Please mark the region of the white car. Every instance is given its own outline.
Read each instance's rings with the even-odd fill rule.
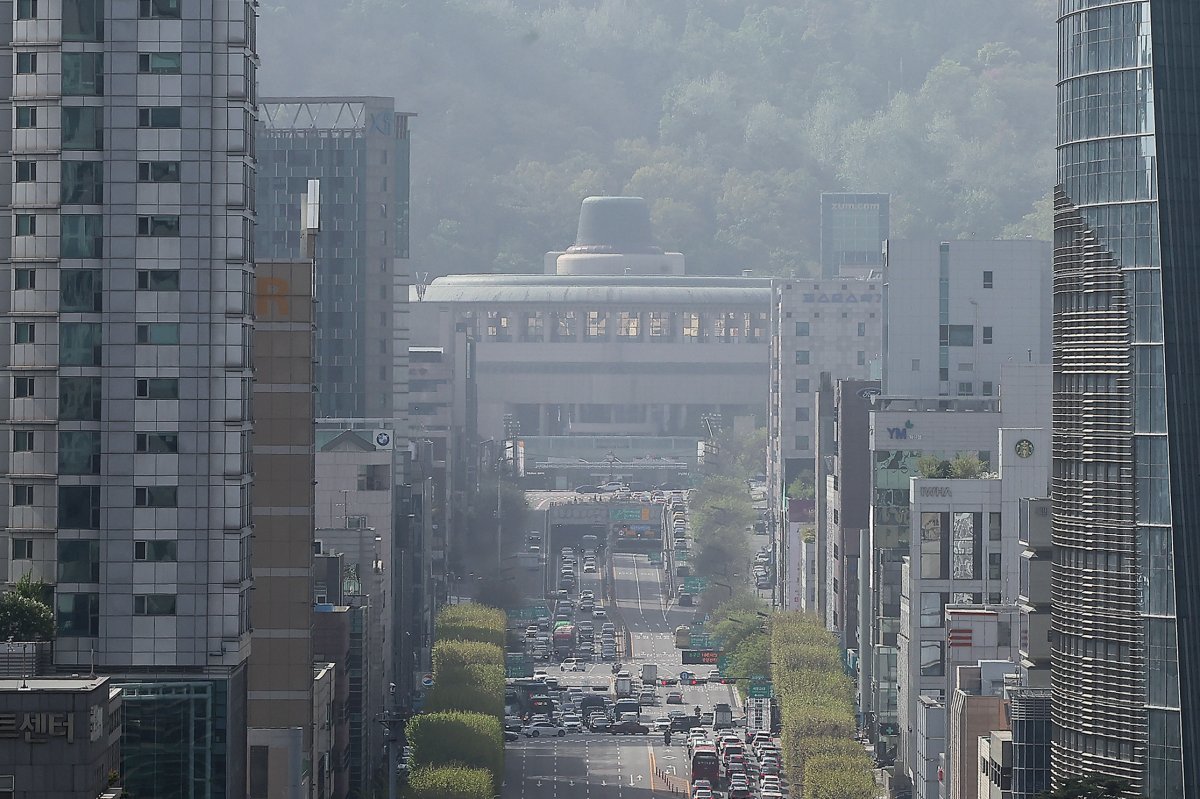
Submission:
[[[721,675],[719,669],[711,669],[707,675],[707,679],[711,681],[714,680],[721,680]]]
[[[605,609],[601,607],[596,607],[592,612],[593,618],[606,618],[607,614]]]
[[[670,729],[671,719],[667,717],[659,717],[654,720],[653,725],[653,730],[656,732],[663,732]]]
[[[580,671],[585,671],[585,667],[575,658],[569,658],[561,662],[560,671],[569,671],[573,672]]]
[[[599,486],[600,490],[605,493],[617,492],[627,490],[625,484],[618,481],[609,481]]]
[[[550,721],[535,721],[526,726],[521,733],[526,737],[562,737],[566,735],[566,730]]]
[[[532,678],[535,680],[544,682],[548,678],[548,674],[545,670],[541,669],[536,669],[533,673]]]
[[[568,732],[581,732],[583,728],[582,722],[578,716],[571,714],[573,715],[564,715],[562,719],[562,727]]]

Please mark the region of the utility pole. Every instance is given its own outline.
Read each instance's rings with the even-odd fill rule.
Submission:
[[[404,715],[399,710],[391,709],[382,711],[377,718],[386,730],[387,765],[388,799],[397,799],[397,772],[398,758],[401,747],[401,741],[396,732],[402,731],[405,720]],[[394,683],[392,689],[393,693],[395,689]]]

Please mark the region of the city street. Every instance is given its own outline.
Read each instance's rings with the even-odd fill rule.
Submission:
[[[522,739],[508,745],[505,799],[564,799],[583,796],[589,799],[634,799],[653,795],[670,796],[670,784],[682,791],[689,771],[681,733],[674,736],[672,746],[663,746],[661,733],[644,736],[615,736],[604,733],[582,732],[560,738]],[[623,663],[636,680],[642,663],[653,663],[659,666],[659,676],[678,676],[685,668],[672,636],[675,627],[692,621],[693,609],[677,607],[665,598],[662,569],[651,564],[645,554],[613,553],[615,604],[612,615],[627,626],[633,642],[633,656]],[[676,689],[659,686],[660,705],[642,709],[642,723],[650,723],[673,708],[711,707],[716,702],[729,702],[739,714],[741,709],[731,685],[682,686],[684,705],[663,705],[667,691]],[[604,685],[612,674],[607,663],[590,664],[585,672],[551,672],[567,685]],[[597,590],[599,581],[589,576],[580,587]],[[657,772],[677,776],[672,783],[653,776]],[[685,667],[704,676],[708,667]]]

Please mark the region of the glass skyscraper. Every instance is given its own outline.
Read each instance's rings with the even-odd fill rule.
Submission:
[[[820,240],[822,277],[827,278],[853,274],[865,274],[872,269],[878,270],[883,267],[882,245],[889,235],[890,194],[821,193],[821,235]]]
[[[1200,471],[1200,373],[1194,360],[1200,352],[1200,290],[1197,174],[1200,167],[1200,6],[1190,0],[1059,0],[1058,181],[1055,199],[1053,565],[1053,770],[1055,783],[1089,774],[1124,777],[1135,793],[1160,799],[1195,793],[1200,785],[1200,759],[1195,751],[1200,728],[1192,702],[1200,697],[1200,672],[1195,667],[1200,641],[1200,584],[1195,477]]]

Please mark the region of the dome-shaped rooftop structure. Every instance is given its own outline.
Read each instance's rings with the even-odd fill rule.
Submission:
[[[595,196],[584,199],[581,208],[575,244],[566,251],[573,254],[590,253],[646,254],[661,254],[662,250],[654,245],[648,203],[641,197],[605,197]]]

